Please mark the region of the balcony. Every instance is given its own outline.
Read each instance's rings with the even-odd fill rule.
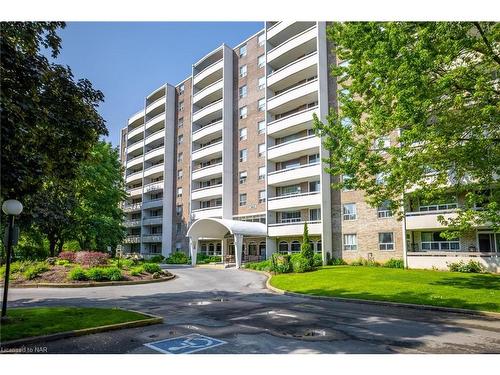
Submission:
[[[166,101],[165,96],[163,96],[159,98],[148,104],[147,105],[146,109],[146,113],[148,113],[160,107],[165,104]]]
[[[144,159],[146,161],[159,156],[163,155],[165,150],[164,149],[164,145],[162,145],[150,150],[145,154]]]
[[[142,203],[140,202],[138,203],[128,204],[124,204],[123,209],[124,212],[129,212],[140,211],[142,206]]]
[[[314,163],[302,165],[295,167],[272,172],[268,173],[267,182],[268,180],[268,185],[281,186],[289,185],[294,183],[303,182],[307,182],[317,180],[321,173],[321,166],[319,162]]]
[[[192,151],[192,161],[203,160],[210,160],[222,155],[223,147],[223,142],[221,141],[209,145],[199,149],[195,150]]]
[[[303,220],[298,222],[271,224],[268,225],[268,236],[273,237],[296,236],[302,236],[304,228],[304,224]],[[307,221],[309,233],[311,235],[322,235],[322,226],[321,221]]]
[[[308,136],[286,142],[273,146],[268,148],[267,154],[268,160],[276,162],[283,161],[289,159],[292,153],[294,157],[298,158],[302,156],[319,153],[319,149],[321,141],[320,138],[314,135]]]
[[[133,158],[126,161],[126,167],[127,169],[137,165],[142,164],[144,160],[144,156],[142,154],[138,156]]]
[[[316,46],[317,30],[316,26],[313,26],[288,39],[282,43],[267,52],[267,63],[278,69],[301,57],[310,53],[316,50]]]
[[[144,140],[142,139],[138,141],[131,144],[127,146],[126,153],[129,154],[136,150],[142,149],[144,145]]]
[[[146,243],[161,243],[162,241],[162,235],[155,234],[157,235],[144,235],[142,239],[143,242]]]
[[[141,239],[140,235],[130,235],[126,237],[125,236],[124,243],[128,244],[135,243],[140,243],[140,239]]]
[[[146,177],[163,172],[164,170],[164,164],[162,161],[162,163],[155,165],[149,167],[144,170],[144,177]]]
[[[148,184],[144,186],[144,192],[161,191],[162,191],[164,186],[164,182],[162,181],[160,182],[155,182]]]
[[[157,216],[159,217],[154,217],[144,218],[143,221],[143,225],[161,225],[163,221],[163,217],[161,216]]]
[[[222,98],[223,86],[223,80],[221,79],[217,81],[196,92],[193,96],[193,104],[199,107],[203,107],[210,103]]]
[[[145,144],[148,144],[156,140],[163,139],[165,136],[165,129],[163,128],[159,130],[154,132],[154,133],[147,135],[145,139]]]
[[[318,56],[316,51],[298,59],[271,73],[267,78],[267,84],[270,89],[274,91],[281,90],[295,83],[317,74],[317,70]]]
[[[209,122],[222,117],[223,100],[219,100],[213,103],[212,103],[193,113],[192,121],[193,123],[197,122],[201,120],[205,120],[208,124]]]
[[[144,131],[144,125],[140,125],[127,133],[127,139],[130,139],[143,133]]]
[[[141,219],[136,219],[138,220],[127,220],[123,223],[126,228],[135,227],[140,227],[141,225]]]
[[[223,58],[210,65],[205,68],[194,76],[193,83],[196,86],[201,87],[205,87],[217,81],[222,78],[223,62]]]
[[[138,197],[142,196],[142,190],[143,190],[142,186],[134,188],[130,189],[127,189],[127,193],[129,197]]]
[[[213,139],[220,137],[223,129],[223,120],[215,122],[198,129],[192,133],[192,141],[195,142],[204,143],[208,142]]]
[[[267,125],[267,131],[268,135],[275,137],[281,137],[295,133],[299,131],[308,129],[312,127],[313,114],[319,115],[319,110],[318,105],[310,108],[302,110],[281,118],[270,122]]]
[[[219,164],[210,165],[193,171],[192,174],[192,181],[203,180],[208,180],[212,178],[217,177],[222,175],[223,169],[222,163],[217,163]]]
[[[154,126],[155,125],[165,121],[166,117],[166,113],[164,112],[163,112],[149,119],[146,123],[146,129],[148,129]]]
[[[298,34],[311,27],[315,25],[315,22],[306,22],[284,21],[280,21],[267,28],[267,40],[274,45],[278,45]]]
[[[422,212],[410,212],[406,213],[406,230],[438,229],[446,228],[438,221],[438,216],[442,216],[446,219],[455,218],[457,217],[457,209],[453,209],[449,210],[442,210]]]
[[[317,101],[318,97],[318,80],[316,79],[301,84],[268,99],[267,104],[267,110],[274,114],[284,113],[306,104]]]
[[[275,211],[279,210],[292,209],[299,209],[315,207],[319,208],[321,205],[321,196],[320,192],[308,192],[306,193],[294,194],[283,196],[276,197],[272,197],[268,198],[268,210]]]
[[[221,218],[222,216],[222,209],[221,205],[216,207],[212,207],[193,210],[192,209],[192,214],[195,220],[197,220],[203,218],[214,217]]]
[[[193,200],[197,200],[204,199],[206,200],[215,198],[220,197],[222,197],[222,184],[217,184],[219,185],[215,185],[197,189],[193,190],[192,189],[191,198]]]
[[[127,176],[126,177],[126,183],[130,183],[134,181],[138,181],[142,179],[142,177],[143,171],[141,170],[130,174]]]
[[[140,110],[129,118],[128,122],[128,126],[131,127],[137,126],[140,122],[142,124],[143,122],[145,113],[144,110]]]
[[[146,201],[143,202],[143,209],[147,209],[151,208],[160,207],[163,205],[163,198],[158,198],[160,199],[157,199]]]

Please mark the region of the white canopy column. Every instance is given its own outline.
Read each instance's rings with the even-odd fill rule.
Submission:
[[[190,237],[189,240],[190,252],[191,258],[191,262],[192,266],[195,266],[196,265],[197,257],[198,243],[198,239],[196,238]]]
[[[235,255],[236,268],[240,268],[241,267],[242,259],[243,239],[243,235],[239,234],[234,234]]]

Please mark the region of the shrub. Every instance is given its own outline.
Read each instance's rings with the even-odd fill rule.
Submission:
[[[148,262],[157,263],[162,263],[165,259],[166,258],[162,255],[154,255],[156,256],[152,256],[148,261]]]
[[[68,277],[70,280],[74,280],[79,281],[87,280],[87,276],[85,270],[82,268],[78,266],[69,271]]]
[[[264,261],[258,262],[245,263],[245,268],[261,271],[270,271],[272,267],[272,264],[271,259],[269,259]]]
[[[161,272],[161,269],[159,265],[155,263],[144,263],[142,266],[145,272],[152,274],[157,272]]]
[[[117,281],[122,280],[122,273],[120,269],[116,267],[108,267],[103,269],[104,273],[104,278],[110,281]]]
[[[464,263],[461,259],[461,261],[455,263],[447,264],[448,267],[450,271],[454,272],[471,273],[481,273],[485,272],[485,270],[484,266],[479,263],[479,262],[471,260],[470,259],[468,263]]]
[[[383,266],[383,267],[392,268],[398,268],[403,269],[404,267],[404,262],[402,259],[398,259],[390,258]]]
[[[120,269],[125,269],[125,270],[129,269],[137,264],[137,261],[136,261],[132,259],[128,259],[116,258],[111,260],[107,263],[109,264],[116,267]]]
[[[292,271],[292,266],[290,260],[290,255],[286,254],[280,254],[274,253],[272,256],[271,260],[272,264],[271,270],[276,273],[288,273]]]
[[[340,258],[332,258],[330,262],[331,265],[336,266],[342,265],[346,265],[348,264],[344,259]]]
[[[138,276],[144,272],[144,270],[143,266],[138,266],[136,267],[135,267],[130,270],[130,274],[133,276]]]
[[[189,258],[185,253],[178,251],[173,253],[169,257],[165,259],[165,263],[170,264],[185,264],[189,263]]]
[[[71,263],[74,263],[76,259],[76,253],[71,251],[64,251],[60,253],[58,257],[62,260],[66,260]]]
[[[293,272],[297,273],[301,273],[306,272],[311,270],[312,268],[310,264],[310,259],[309,259],[301,253],[297,254],[295,254],[291,256],[291,263]]]
[[[307,222],[304,223],[303,233],[303,237],[301,247],[301,253],[303,257],[307,259],[310,267],[313,267],[314,263],[314,253],[311,242],[309,237],[308,230]]]
[[[361,258],[357,258],[359,259],[355,260],[350,263],[348,263],[352,266],[359,266],[378,267],[382,265],[378,262],[372,260]]]
[[[85,272],[86,276],[89,280],[96,281],[101,281],[105,280],[106,277],[104,268],[98,267],[93,267],[91,268],[90,268]]]
[[[54,264],[60,266],[65,266],[70,264],[70,262],[68,260],[64,259],[57,259]]]
[[[319,267],[323,265],[323,262],[322,255],[318,253],[316,253],[315,255],[314,253],[313,260],[314,260],[313,265],[315,267]]]
[[[104,253],[95,251],[80,251],[76,253],[75,262],[79,264],[88,266],[93,267],[100,265],[106,265],[109,258],[109,254]]]
[[[35,263],[28,267],[27,268],[23,273],[23,275],[26,279],[31,280],[37,277],[44,272],[48,271],[50,267],[47,263],[43,262],[35,262]]]
[[[198,264],[202,264],[215,263],[221,262],[222,259],[221,256],[210,256],[202,253],[198,253],[200,254],[197,254],[197,259],[196,263]]]

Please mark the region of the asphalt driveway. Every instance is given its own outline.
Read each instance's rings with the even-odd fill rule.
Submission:
[[[164,317],[164,324],[109,332],[38,344],[46,348],[48,353],[159,353],[143,345],[160,340],[196,333],[222,340],[224,344],[198,353],[388,353],[500,353],[500,320],[485,317],[405,308],[321,300],[275,294],[265,289],[265,275],[235,269],[185,268],[167,267],[179,277],[172,281],[153,284],[73,289],[40,288],[36,289],[10,289],[9,306],[61,306],[66,305],[108,307],[117,307],[153,313]]]

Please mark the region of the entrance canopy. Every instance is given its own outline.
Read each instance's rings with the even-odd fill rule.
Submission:
[[[267,234],[266,226],[264,224],[255,222],[248,222],[228,219],[208,218],[203,218],[194,222],[189,229],[187,233],[187,236],[193,239],[206,238],[224,238],[228,233],[232,235],[255,236],[255,237],[260,236],[265,237]]]

